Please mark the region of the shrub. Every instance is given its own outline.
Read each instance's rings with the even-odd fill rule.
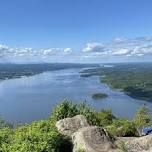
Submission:
[[[51,118],[52,118],[58,121],[58,120],[63,119],[68,117],[72,117],[78,115],[84,115],[86,118],[89,124],[90,123],[92,125],[99,125],[99,122],[96,115],[94,110],[87,105],[86,104],[85,102],[77,105],[77,104],[72,103],[71,101],[65,100],[55,108],[52,114]]]
[[[72,148],[71,144],[68,138],[60,134],[54,126],[54,124],[51,124],[52,122],[48,120],[44,120],[42,121],[34,122],[30,125],[19,127],[10,134],[10,130],[3,129],[0,133],[0,136],[3,139],[0,146],[2,152],[18,152],[16,151],[23,152],[62,152],[67,151],[65,152],[70,152]],[[3,136],[1,136],[2,133]]]
[[[112,135],[115,136],[121,136],[119,137],[124,136],[122,137],[127,136],[136,136],[138,135],[134,122],[130,121],[126,119],[117,119],[113,121],[112,125],[107,127],[108,132]]]
[[[79,114],[80,114],[85,116],[87,120],[90,125],[95,125],[99,126],[100,124],[99,120],[98,120],[95,110],[89,106],[84,102],[84,103],[79,104],[78,107]]]
[[[58,120],[63,119],[68,117],[72,117],[78,114],[79,114],[79,112],[77,108],[77,105],[72,103],[72,102],[68,100],[64,100],[61,104],[57,105],[57,106],[54,110],[51,117],[52,118],[58,121]]]
[[[0,118],[0,129],[7,127],[12,128],[12,124],[9,123],[4,120],[5,119]]]
[[[115,120],[115,117],[114,117],[111,110],[103,110],[100,112],[96,112],[96,115],[99,122],[99,126],[107,126],[112,124],[114,118]]]
[[[7,127],[5,128],[0,129],[0,149],[1,147],[1,146],[3,143],[7,143],[6,144],[11,142],[12,140],[13,134],[13,130]]]
[[[151,118],[149,113],[150,111],[146,105],[145,105],[139,109],[139,112],[138,110],[134,120],[135,123],[137,128],[141,128],[150,124],[151,122]]]

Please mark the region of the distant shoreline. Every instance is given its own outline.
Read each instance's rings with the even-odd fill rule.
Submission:
[[[95,64],[83,64],[67,63],[45,63],[43,64],[0,64],[0,81],[11,79],[15,79],[24,77],[25,76],[27,77],[36,75],[44,72],[51,71],[66,69],[77,68],[83,68],[96,67],[99,65]]]
[[[109,66],[107,67],[103,66],[98,68],[92,68],[82,71],[81,72],[81,76],[84,77],[88,77],[96,75],[97,76],[101,77],[100,82],[102,83],[106,83],[111,89],[115,89],[123,92],[127,95],[133,98],[150,102],[152,102],[152,81],[151,77],[152,73],[152,64],[148,63],[143,64],[145,63],[140,64],[140,63],[131,64],[127,63],[129,64],[117,64],[113,66]]]

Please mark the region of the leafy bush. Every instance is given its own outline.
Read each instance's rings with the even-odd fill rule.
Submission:
[[[112,135],[115,136],[121,136],[119,137],[126,136],[137,136],[138,134],[134,123],[133,122],[126,119],[117,119],[113,121],[112,125],[107,127],[108,132]]]
[[[0,145],[1,149],[2,152],[46,152],[62,152],[67,151],[65,152],[70,152],[72,148],[71,144],[68,138],[60,134],[55,127],[52,121],[44,120],[42,121],[34,122],[30,125],[19,127],[15,130],[14,131],[7,128],[0,130],[0,137],[1,141]]]
[[[134,121],[136,125],[137,128],[141,128],[145,126],[148,126],[151,122],[151,117],[149,113],[150,113],[150,111],[146,105],[144,105],[144,106],[140,108],[135,117]]]
[[[85,103],[82,103],[78,105],[77,106],[78,110],[80,115],[84,115],[85,116],[87,120],[90,125],[95,125],[99,126],[100,124],[100,123],[97,117],[95,110],[93,109],[84,102]]]
[[[99,122],[99,126],[107,126],[112,124],[114,118],[115,120],[115,117],[114,117],[111,110],[103,110],[100,112],[96,112],[96,115]]]
[[[55,108],[51,116],[51,118],[55,119],[56,120],[65,119],[63,118],[72,117],[78,115],[84,115],[88,121],[91,125],[99,125],[99,122],[96,115],[94,110],[84,103],[78,104],[78,105],[71,102],[72,101],[65,100]]]
[[[78,114],[79,114],[79,112],[77,108],[77,105],[72,103],[72,102],[68,100],[64,100],[61,104],[57,105],[57,106],[54,110],[51,116],[51,118],[52,118],[58,121],[58,120],[63,119],[68,117],[72,117]]]
[[[4,120],[5,119],[0,118],[0,129],[7,127],[12,128],[12,125]]]
[[[12,141],[13,137],[13,130],[7,127],[5,128],[0,129],[0,152],[1,150],[2,152],[1,145],[10,143]]]

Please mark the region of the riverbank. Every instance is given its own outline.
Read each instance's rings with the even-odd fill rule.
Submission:
[[[116,64],[112,67],[104,67],[89,69],[82,71],[81,74],[82,77],[88,77],[94,75],[100,76],[101,77],[100,81],[102,82],[100,83],[105,83],[109,85],[112,89],[117,89],[121,90],[128,95],[133,98],[135,98],[141,100],[145,100],[151,103],[152,99],[152,63],[129,63],[127,64]]]
[[[36,75],[44,72],[51,71],[67,69],[78,68],[84,68],[93,67],[97,67],[100,65],[96,64],[90,64],[68,63],[40,63],[38,64],[0,64],[0,80],[14,79],[24,77],[24,76],[27,77]]]

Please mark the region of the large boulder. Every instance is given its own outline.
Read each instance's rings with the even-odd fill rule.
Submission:
[[[152,152],[152,135],[148,135],[146,136],[140,137],[126,142],[125,145],[125,149],[126,147],[127,152]]]
[[[114,144],[114,141],[109,135],[106,131],[106,130],[100,127],[94,126],[88,126],[90,127],[85,127],[80,129],[76,132],[73,134],[72,139],[74,145],[73,152],[79,152],[81,150],[87,152],[117,152],[119,151]]]
[[[75,116],[71,118],[67,118],[57,121],[56,126],[59,132],[63,134],[64,135],[70,136],[79,129],[85,127],[89,126],[89,125],[86,119],[83,115],[79,115]]]

